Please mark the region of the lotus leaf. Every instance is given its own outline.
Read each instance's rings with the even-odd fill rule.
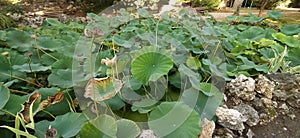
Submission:
[[[149,120],[148,124],[150,129],[153,130],[158,137],[174,138],[175,137],[197,137],[201,131],[200,126],[200,121],[198,113],[192,109],[187,105],[184,104],[180,102],[163,102],[158,106],[150,113]]]
[[[134,78],[144,84],[147,84],[151,79],[151,81],[155,81],[164,75],[167,75],[169,71],[173,66],[173,60],[168,56],[170,55],[167,51],[154,46],[145,46],[140,50],[135,53],[134,58],[131,64],[131,71],[133,75]]]
[[[113,97],[121,90],[122,86],[122,81],[114,78],[108,77],[104,77],[106,78],[92,78],[87,84],[85,88],[84,98],[90,98],[93,100],[98,102],[109,99]]]

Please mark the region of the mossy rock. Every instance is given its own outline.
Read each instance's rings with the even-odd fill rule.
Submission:
[[[12,18],[8,17],[5,15],[1,13],[0,14],[0,30],[11,27],[15,26],[15,23]]]

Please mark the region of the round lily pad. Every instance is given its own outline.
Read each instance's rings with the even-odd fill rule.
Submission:
[[[151,79],[151,81],[155,81],[161,77],[161,76],[166,75],[173,66],[173,60],[167,55],[171,55],[165,50],[159,49],[158,47],[152,46],[146,46],[148,47],[144,47],[140,50],[135,53],[134,58],[131,64],[131,71],[135,79],[144,84],[147,84]]]

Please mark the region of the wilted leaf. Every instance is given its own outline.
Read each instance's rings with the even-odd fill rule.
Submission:
[[[106,78],[94,78],[90,79],[85,88],[84,98],[90,98],[93,100],[98,102],[109,99],[113,97],[121,90],[122,86],[122,81],[114,78],[108,77],[104,77]]]
[[[33,104],[39,102],[41,98],[41,94],[38,92],[34,92],[36,93],[31,94],[26,102],[22,104],[22,111],[21,109],[20,114],[24,120],[28,123],[31,122],[30,117],[30,108],[31,104]]]
[[[44,110],[46,108],[59,102],[61,102],[64,98],[64,96],[63,92],[60,91],[55,94],[51,96],[47,96],[49,97],[45,100],[44,100],[40,103],[38,111]]]

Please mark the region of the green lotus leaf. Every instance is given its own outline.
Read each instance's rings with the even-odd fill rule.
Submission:
[[[117,138],[122,138],[120,137],[127,138],[135,138],[139,135],[141,130],[140,129],[135,122],[134,122],[130,120],[125,119],[121,119],[116,121],[117,127]]]
[[[21,52],[32,51],[36,48],[35,47],[34,39],[29,36],[32,35],[27,32],[22,31],[18,30],[13,30],[8,32],[7,33],[7,43],[10,47],[15,49]]]
[[[141,8],[139,9],[138,10],[139,17],[140,16],[144,18],[147,18],[149,15],[148,11],[143,8]]]
[[[241,40],[251,40],[253,41],[258,40],[264,37],[265,36],[264,33],[264,29],[259,27],[253,26],[255,27],[251,27],[244,31],[240,33],[238,39]]]
[[[179,66],[178,70],[180,73],[180,75],[185,75],[187,76],[189,80],[192,85],[193,88],[200,90],[199,84],[201,79],[202,79],[200,75],[187,67],[186,66],[182,64],[182,65]],[[181,79],[180,80],[181,82]]]
[[[240,59],[241,59],[243,63],[243,65],[241,65],[237,68],[240,70],[243,70],[254,69],[258,71],[263,71],[261,72],[267,73],[269,70],[268,66],[265,64],[260,65],[256,65],[252,60],[251,62],[248,58],[241,56],[236,57]]]
[[[52,18],[47,18],[46,21],[47,23],[54,27],[62,28],[65,27],[65,24],[64,24],[60,22],[56,19]]]
[[[277,20],[281,18],[282,16],[282,12],[274,10],[270,10],[272,11],[268,11],[267,13],[270,18],[274,20]]]
[[[21,112],[19,111],[23,108],[22,107],[21,105],[28,99],[28,96],[20,96],[12,94],[10,94],[9,99],[6,104],[2,109],[3,110],[12,113],[10,114],[15,114],[19,112]]]
[[[167,55],[171,55],[165,50],[159,49],[158,47],[152,46],[146,46],[148,47],[144,47],[140,50],[135,53],[134,58],[131,64],[131,71],[133,75],[134,78],[144,84],[147,84],[151,79],[151,81],[155,81],[161,77],[162,76],[168,74],[169,70],[173,67],[173,60]]]
[[[170,83],[171,84],[177,88],[181,88],[181,77],[179,72],[178,71],[176,72],[170,76],[169,77],[168,79]]]
[[[70,112],[63,115],[59,116],[56,117],[54,121],[50,122],[51,127],[56,129],[57,130],[57,134],[58,136],[67,137],[72,137],[76,135],[80,130],[83,123],[87,121],[87,119],[84,114],[80,113],[74,113]]]
[[[107,137],[111,138],[115,138],[117,134],[117,125],[115,120],[113,117],[104,114],[92,120],[91,120],[83,125],[80,131],[79,136],[83,138],[103,138]]]
[[[240,24],[236,26],[236,28],[242,31],[243,31],[249,28],[249,26],[242,24]]]
[[[0,96],[1,94],[0,99],[0,109],[2,109],[6,104],[9,100],[10,96],[10,93],[7,87],[5,86],[4,86],[3,82],[0,82]]]
[[[15,65],[14,64],[13,69],[23,72],[31,73],[33,72],[46,71],[51,69],[51,67],[49,66],[43,66],[39,64],[29,64],[31,65],[27,64],[22,64],[24,65]]]
[[[48,129],[49,129],[50,123],[48,120],[42,120],[42,121],[35,123],[35,131],[34,135],[39,138],[44,137],[45,137],[45,134]]]
[[[123,100],[121,99],[119,95],[117,95],[107,100],[107,104],[109,104],[109,107],[113,110],[118,110],[125,106],[125,104]]]
[[[61,49],[62,46],[63,48],[63,46],[60,40],[58,38],[58,40],[51,37],[37,37],[38,45],[39,43],[39,48],[41,48],[45,50],[54,51]]]
[[[155,106],[155,105],[158,101],[151,99],[143,99],[140,101],[134,102],[131,108],[132,111],[138,111],[140,113],[147,113],[152,110]]]
[[[253,13],[249,13],[248,16],[244,17],[241,17],[241,21],[247,23],[256,23],[261,21],[265,18],[261,17],[256,17]]]
[[[185,138],[192,137],[197,137],[201,131],[200,126],[200,119],[198,113],[191,108],[187,105],[181,102],[163,102],[153,110],[150,114],[148,124],[150,129],[153,130],[158,137],[172,138],[177,137]]]
[[[300,47],[300,41],[296,38],[292,36],[286,36],[285,34],[281,33],[276,33],[271,36],[275,37],[273,38],[283,43],[284,44],[285,44],[290,47]]]
[[[285,34],[290,36],[299,34],[300,32],[300,24],[292,24],[290,25],[286,25],[281,28],[281,32]]]
[[[187,66],[192,69],[195,69],[196,70],[201,68],[201,63],[197,58],[193,57],[190,56],[190,58],[189,56],[186,62]]]
[[[10,79],[11,68],[9,67],[16,65],[22,65],[26,63],[27,62],[27,58],[24,56],[19,54],[18,52],[7,49],[0,48],[0,53],[8,52],[9,54],[11,65],[10,64],[8,58],[0,54],[0,66],[1,64],[0,71],[0,81],[5,81],[9,79]],[[24,77],[26,76],[25,72],[21,72],[17,70],[12,70],[12,75],[15,76],[26,78]]]
[[[70,69],[60,69],[58,70],[57,70],[53,72],[48,76],[48,80],[50,84],[58,86],[64,88],[69,88],[73,86],[72,75],[72,70]]]
[[[0,40],[5,41],[6,39],[6,31],[0,30]]]
[[[101,138],[105,135],[102,133],[101,132],[101,131],[96,128],[91,122],[88,122],[84,123],[79,133],[79,136],[83,138]]]
[[[108,77],[104,77],[106,78],[94,78],[89,81],[86,86],[85,89],[84,97],[87,98],[89,98],[95,101],[99,102],[105,100],[110,99],[116,95],[121,89],[123,84],[122,85],[122,81],[114,78]]]
[[[203,92],[199,92],[198,90],[191,88],[184,91],[182,97],[182,101],[188,105],[192,108],[199,113],[199,115],[202,119],[205,118],[209,119],[210,121],[215,115],[216,108],[219,107],[223,100],[223,95],[219,90],[218,88],[217,88],[213,85],[209,83],[201,83],[200,86],[202,90],[201,91]]]
[[[54,71],[60,69],[68,69],[72,68],[72,64],[73,60],[74,59],[66,57],[64,58],[59,60],[53,63],[51,67],[52,71]]]
[[[227,16],[226,19],[226,21],[230,22],[237,21],[239,18],[239,16]]]
[[[288,53],[288,57],[286,58],[290,61],[291,61],[290,67],[291,65],[292,67],[300,65],[300,58],[299,54],[300,52],[300,48],[291,48]]]
[[[33,134],[39,138],[44,137],[45,137],[45,134],[48,129],[49,129],[50,123],[48,120],[42,120],[42,121],[35,123],[35,134]]]

